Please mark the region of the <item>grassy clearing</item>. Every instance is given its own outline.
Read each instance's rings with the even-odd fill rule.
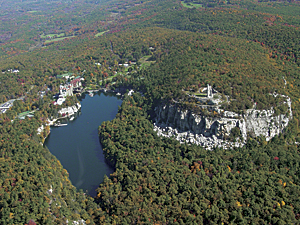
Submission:
[[[196,97],[207,97],[207,94],[205,93],[194,92],[190,91],[186,91],[186,94],[198,96]]]
[[[19,114],[17,117],[20,119],[23,118],[23,120],[26,116],[33,117],[36,110],[32,110],[34,111],[28,111],[20,113]]]
[[[39,37],[44,38],[45,38],[49,37],[54,38],[52,37],[57,36],[57,38],[63,37],[65,34],[66,33],[61,33],[59,34],[50,34],[44,35],[44,34]]]
[[[37,11],[27,11],[27,13],[35,13],[39,11]]]
[[[57,38],[49,40],[46,40],[45,43],[49,43],[57,41],[59,41],[70,38],[74,37],[76,36],[69,36],[67,37]]]
[[[199,93],[194,93],[195,96],[200,97],[207,97],[207,94]]]
[[[130,78],[132,76],[130,75],[126,75],[128,74],[124,75],[122,72],[118,72],[118,73],[112,76],[106,78],[105,81],[112,81],[113,79],[114,78],[118,76],[119,75],[123,76],[127,78]],[[99,85],[102,86],[102,81],[103,80],[99,81]],[[125,70],[126,73],[128,70]]]
[[[121,74],[120,72],[112,76],[106,78],[105,81],[112,81],[112,79],[119,75],[122,75],[122,72]],[[102,80],[99,82],[100,86],[102,85]]]
[[[96,34],[95,37],[97,37],[101,36],[105,33],[109,31],[109,30],[105,31],[104,31]]]
[[[198,8],[203,7],[202,4],[188,3],[183,2],[185,1],[181,1],[182,6],[186,7],[187,8]]]
[[[151,64],[156,62],[157,61],[152,61],[148,60],[151,58],[151,55],[149,55],[142,57],[139,61],[140,65],[141,63],[140,67],[142,68],[150,66]]]

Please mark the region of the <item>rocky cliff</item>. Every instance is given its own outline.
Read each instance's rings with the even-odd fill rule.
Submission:
[[[265,110],[258,110],[252,109],[248,110],[242,115],[232,112],[216,109],[217,112],[223,116],[218,117],[198,115],[186,110],[181,110],[176,104],[172,105],[161,105],[156,108],[156,114],[155,129],[159,135],[175,138],[181,142],[185,142],[186,141],[210,148],[215,146],[227,148],[234,146],[241,146],[245,144],[248,134],[256,137],[261,135],[265,137],[267,141],[274,137],[276,135],[280,134],[287,125],[292,117],[291,102],[290,98],[285,96],[287,100],[282,104],[287,104],[288,110],[285,114],[275,115],[275,109]]]

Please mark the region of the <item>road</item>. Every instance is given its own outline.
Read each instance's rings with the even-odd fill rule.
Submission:
[[[0,104],[0,114],[3,113],[4,113],[10,108],[13,106],[13,102],[17,100],[24,100],[25,96],[23,96],[17,99],[12,99],[4,103]]]

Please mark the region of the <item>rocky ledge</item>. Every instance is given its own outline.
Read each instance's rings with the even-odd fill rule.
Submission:
[[[287,104],[288,108],[287,112],[285,114],[275,115],[275,110],[272,108],[268,110],[262,110],[250,109],[245,111],[243,115],[228,111],[223,111],[219,109],[215,109],[219,116],[219,117],[198,115],[186,110],[181,110],[178,105],[161,105],[156,108],[156,116],[154,128],[158,135],[167,137],[174,138],[183,143],[185,142],[192,143],[211,149],[214,147],[230,148],[235,147],[241,147],[246,143],[248,135],[254,137],[263,136],[268,141],[276,135],[280,134],[287,125],[292,117],[291,102],[290,98],[286,96],[282,96],[287,100],[282,104]]]

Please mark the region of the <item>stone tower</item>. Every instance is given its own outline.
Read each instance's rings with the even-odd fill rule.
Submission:
[[[213,95],[212,88],[208,83],[207,88],[207,98],[213,98]]]

